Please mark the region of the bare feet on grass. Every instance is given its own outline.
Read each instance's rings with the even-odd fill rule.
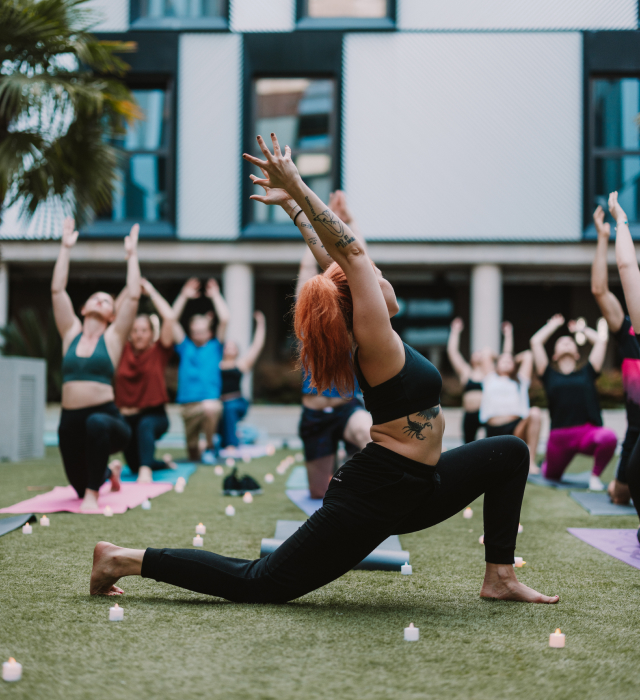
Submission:
[[[122,469],[122,464],[120,460],[114,458],[109,464],[109,468],[111,471],[110,482],[111,480],[111,491],[114,492],[120,491],[121,487],[120,477]]]
[[[536,475],[540,474],[541,470],[539,466],[533,461],[531,461],[529,470],[529,474]]]
[[[98,492],[90,489],[86,489],[85,493],[80,509],[81,512],[89,512],[99,510],[98,497]]]
[[[559,600],[559,596],[548,596],[541,594],[518,581],[512,565],[499,565],[487,563],[484,581],[480,593],[480,597],[493,599],[535,603],[556,604]]]
[[[99,542],[94,549],[93,560],[93,565],[90,582],[90,594],[111,596],[121,595],[125,592],[114,584],[122,577],[129,575],[140,575],[144,550],[137,550],[121,548],[107,542]]]

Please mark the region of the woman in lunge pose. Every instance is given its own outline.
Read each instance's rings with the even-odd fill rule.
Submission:
[[[512,565],[520,511],[529,464],[527,445],[512,436],[481,440],[441,454],[444,423],[439,403],[441,377],[433,365],[399,339],[389,320],[399,310],[394,291],[368,257],[360,240],[302,181],[287,146],[283,155],[273,133],[273,155],[261,137],[257,138],[266,161],[247,155],[243,157],[267,171],[268,178],[258,183],[286,190],[295,202],[294,218],[299,207],[314,226],[319,238],[336,263],[306,283],[296,301],[295,327],[303,366],[311,371],[314,386],[320,392],[334,385],[346,394],[354,389],[354,368],[364,394],[365,404],[373,415],[372,442],[339,469],[332,479],[322,507],[298,531],[267,557],[253,561],[235,559],[204,551],[159,549],[131,550],[100,542],[95,549],[91,585],[92,594],[117,595],[123,591],[114,585],[121,576],[138,575],[238,602],[286,602],[327,584],[352,569],[389,535],[425,529],[454,515],[483,493],[486,570],[481,597],[555,604],[559,598],[544,596],[518,582]]]
[[[551,480],[560,480],[568,465],[576,454],[585,454],[595,457],[589,484],[589,489],[599,491],[605,488],[599,478],[613,456],[617,442],[615,432],[603,426],[599,401],[595,384],[605,358],[608,339],[605,326],[597,331],[586,327],[581,329],[574,320],[568,323],[569,332],[575,333],[581,330],[593,346],[586,364],[578,369],[580,357],[576,343],[571,336],[562,336],[555,342],[553,359],[558,369],[551,368],[544,344],[565,322],[561,314],[556,314],[530,340],[536,370],[541,378],[547,394],[551,424],[545,460],[542,466],[542,475]]]
[[[111,469],[107,466],[109,455],[124,449],[131,435],[130,429],[114,403],[113,376],[136,315],[140,293],[140,274],[137,255],[138,224],[134,226],[125,240],[125,251],[127,258],[127,285],[116,313],[114,297],[104,292],[96,292],[88,298],[81,310],[82,321],[75,314],[71,300],[66,290],[71,249],[79,237],[72,218],[64,220],[60,252],[54,269],[51,288],[53,309],[56,323],[63,345],[62,382],[62,409],[59,430],[59,446],[67,478],[83,502],[81,508],[86,511],[98,509],[98,492],[105,480],[110,479],[112,491],[120,490],[120,464]]]

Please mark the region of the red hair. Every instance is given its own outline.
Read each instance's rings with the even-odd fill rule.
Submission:
[[[311,375],[311,386],[320,393],[333,387],[343,396],[352,395],[355,389],[352,350],[353,300],[346,276],[340,266],[335,262],[322,274],[316,275],[303,286],[296,301],[294,327],[296,336],[299,342],[299,363],[306,375]]]

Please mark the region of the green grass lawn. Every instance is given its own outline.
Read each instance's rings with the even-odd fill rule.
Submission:
[[[221,496],[221,480],[211,468],[201,467],[181,495],[172,492],[155,499],[151,511],[134,510],[115,517],[52,514],[50,529],[35,525],[31,537],[18,531],[0,538],[0,658],[16,657],[24,666],[23,680],[15,684],[0,683],[0,697],[45,700],[85,698],[119,699],[264,698],[281,700],[458,698],[478,700],[515,697],[530,700],[640,698],[640,572],[582,543],[565,532],[567,527],[637,527],[637,518],[591,517],[564,493],[528,485],[522,515],[524,533],[519,536],[517,553],[529,562],[518,574],[529,586],[562,599],[556,607],[479,600],[478,596],[484,568],[480,501],[470,522],[460,515],[432,529],[400,538],[411,554],[414,576],[382,572],[353,571],[326,587],[286,605],[238,605],[139,578],[123,579],[125,618],[123,623],[108,623],[108,608],[115,600],[88,596],[92,549],[99,539],[134,548],[189,546],[199,520],[207,524],[206,548],[228,555],[249,558],[258,556],[261,537],[273,536],[276,520],[305,518],[284,494],[285,477],[278,477],[252,505]],[[26,487],[66,484],[57,450],[49,450],[47,460],[0,466],[0,507],[36,495]],[[260,480],[286,453],[254,461],[245,469]],[[568,635],[565,650],[548,649],[548,635],[558,626]],[[421,628],[419,643],[403,642],[403,628],[411,621]],[[226,518],[223,507],[232,501],[238,515]],[[572,471],[588,469],[588,460],[575,460]],[[604,477],[613,477],[611,464]]]

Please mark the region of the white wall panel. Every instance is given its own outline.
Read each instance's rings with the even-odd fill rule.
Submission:
[[[178,141],[178,198],[177,202],[178,222],[178,236],[185,238],[225,238],[238,236],[239,230],[239,204],[241,156],[241,36],[226,34],[183,34],[180,38],[179,52]]]
[[[638,25],[638,0],[536,0],[532,3],[521,0],[398,0],[398,21],[400,28],[416,30],[479,30],[504,29],[527,30],[574,29],[636,29]]]
[[[129,0],[90,0],[87,7],[94,10],[100,21],[94,31],[109,32],[127,31],[129,27]]]
[[[295,19],[295,0],[231,0],[230,15],[232,32],[273,32],[290,31],[294,29]]]
[[[576,33],[454,34],[406,33],[385,35],[353,34],[345,38],[345,73],[343,125],[343,179],[351,207],[369,237],[381,239],[578,239],[581,234],[582,134],[582,38]]]

